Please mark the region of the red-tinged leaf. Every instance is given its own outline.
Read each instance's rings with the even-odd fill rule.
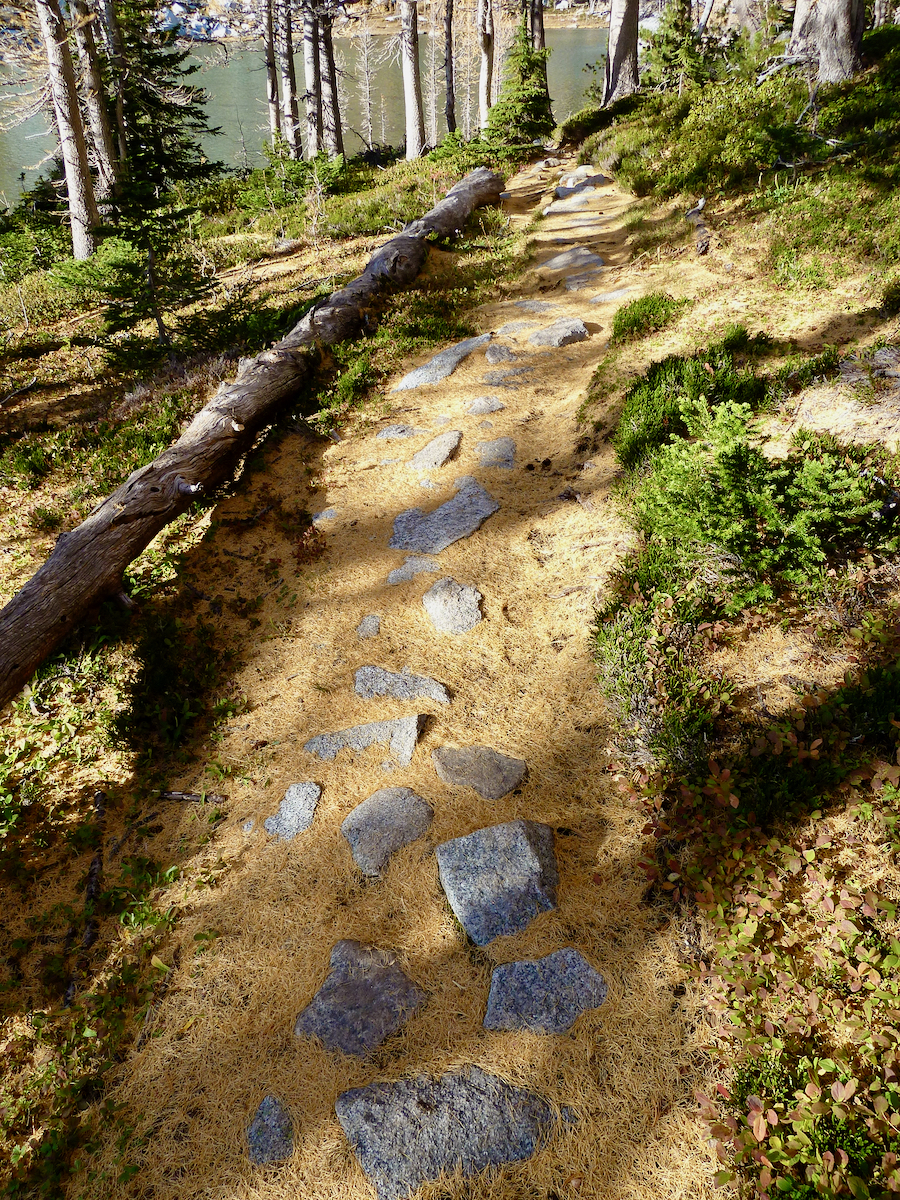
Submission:
[[[817,1100],[821,1095],[821,1089],[815,1083],[811,1082],[806,1085],[804,1092],[807,1097],[812,1100]]]
[[[604,883],[603,878],[599,873],[594,873],[592,877],[592,881],[595,885],[600,886]]]
[[[773,1127],[777,1126],[779,1123],[779,1118],[774,1109],[769,1109],[766,1114],[768,1124]]]
[[[732,1099],[731,1098],[730,1092],[720,1083],[716,1083],[716,1090],[724,1099],[728,1100]]]
[[[844,1090],[844,1086],[840,1081],[835,1081],[831,1086],[831,1094],[835,1101],[839,1103],[845,1099]]]
[[[844,1086],[844,1091],[842,1099],[845,1101],[850,1099],[857,1091],[858,1081],[851,1078]]]
[[[751,1115],[762,1111],[763,1105],[761,1098],[755,1095],[749,1095],[747,1099],[748,1110]]]
[[[754,1118],[751,1125],[751,1129],[755,1138],[759,1142],[763,1142],[766,1138],[768,1127],[765,1117],[762,1112],[758,1112]]]
[[[767,1020],[764,1023],[764,1030],[766,1034],[770,1038],[774,1036],[775,1028],[771,1021]]]
[[[739,800],[737,796],[731,795],[729,799],[730,806],[736,809],[739,805]]]
[[[823,1163],[829,1171],[833,1170],[835,1163],[835,1159],[833,1154],[830,1150],[824,1152],[822,1155],[822,1159]]]

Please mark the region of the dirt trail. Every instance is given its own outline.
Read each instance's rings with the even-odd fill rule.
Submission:
[[[591,656],[590,627],[595,596],[631,538],[610,496],[617,466],[607,443],[580,450],[575,417],[623,296],[591,304],[591,297],[629,287],[628,299],[661,285],[657,276],[630,267],[625,217],[633,199],[605,182],[582,211],[548,217],[538,228],[534,265],[507,295],[478,311],[479,328],[493,332],[511,320],[535,323],[494,339],[518,357],[492,369],[480,348],[442,383],[388,394],[385,413],[326,450],[311,477],[303,438],[288,438],[266,465],[265,489],[313,512],[334,511],[317,522],[326,550],[303,567],[295,608],[279,602],[278,564],[238,681],[250,708],[229,725],[217,755],[234,773],[227,786],[235,804],[209,851],[210,888],[196,894],[171,948],[169,984],[115,1090],[140,1138],[126,1152],[141,1170],[128,1184],[99,1186],[94,1194],[181,1200],[203,1196],[367,1200],[374,1195],[334,1115],[337,1095],[370,1082],[445,1072],[473,1064],[575,1112],[577,1119],[527,1160],[471,1182],[460,1178],[422,1186],[421,1197],[644,1198],[711,1197],[715,1164],[698,1122],[693,1092],[708,1071],[710,1030],[697,1020],[679,963],[699,952],[695,934],[644,903],[642,816],[613,787],[609,727]],[[557,909],[540,914],[521,932],[474,948],[454,919],[439,883],[434,847],[452,838],[520,817],[552,826],[561,879]],[[327,976],[330,950],[343,937],[393,951],[404,971],[428,995],[424,1008],[366,1061],[353,1060],[293,1033],[294,1021]],[[575,946],[608,983],[608,998],[564,1035],[486,1031],[482,1025],[493,966],[548,954]],[[473,475],[501,506],[476,532],[439,553],[439,570],[390,586],[385,580],[408,556],[388,547],[396,515],[417,505],[430,511],[454,495],[453,480]],[[387,785],[411,788],[435,809],[429,832],[393,855],[381,879],[366,879],[356,868],[339,826],[354,806]],[[302,749],[313,735],[415,712],[430,714],[409,767],[384,771],[384,746],[322,762]],[[527,761],[523,786],[495,802],[439,780],[430,757],[435,747],[475,744]],[[294,1121],[294,1154],[281,1165],[259,1168],[248,1162],[245,1131],[266,1094],[276,1094]],[[450,690],[452,703],[362,698],[354,694],[354,671],[367,664],[434,677]],[[445,576],[480,589],[483,620],[464,635],[438,633],[422,605],[423,593]],[[323,790],[311,827],[288,842],[275,840],[263,828],[291,783],[314,780]],[[599,252],[608,266],[586,290],[567,291],[560,273],[541,271],[542,263],[573,244]],[[526,224],[564,171],[558,168],[525,170],[511,184],[510,220]],[[577,343],[543,351],[526,345],[530,334],[562,317],[583,318],[590,336]],[[439,432],[461,430],[458,455],[436,471],[411,471],[407,460]],[[230,554],[235,595],[273,550],[259,529]],[[506,437],[516,443],[513,468],[482,467],[476,443]],[[378,432],[401,421],[423,432],[406,440],[379,439]],[[219,520],[248,514],[247,494],[220,505]],[[495,396],[505,407],[484,416],[466,413],[480,396]],[[484,383],[486,372],[529,367],[502,387]],[[379,635],[361,640],[356,627],[372,613],[381,618]],[[210,786],[192,767],[175,786]],[[521,299],[553,305],[538,313],[516,306]],[[116,1148],[104,1152],[113,1175]]]

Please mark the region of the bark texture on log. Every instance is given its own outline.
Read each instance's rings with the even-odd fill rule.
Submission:
[[[362,274],[306,315],[284,339],[254,359],[243,361],[234,382],[220,386],[212,400],[198,413],[178,441],[155,460],[136,471],[77,528],[60,536],[49,559],[0,612],[0,706],[9,701],[98,601],[122,591],[122,572],[159,532],[201,495],[208,494],[227,482],[261,430],[270,423],[278,406],[295,392],[316,364],[317,345],[331,345],[358,334],[370,305],[386,290],[412,282],[425,263],[427,236],[451,237],[475,208],[497,201],[505,185],[502,177],[482,167],[466,176],[428,213],[384,245],[372,257]]]

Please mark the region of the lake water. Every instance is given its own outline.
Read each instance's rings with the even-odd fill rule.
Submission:
[[[264,161],[262,147],[267,135],[264,64],[259,45],[223,44],[197,47],[196,58],[203,68],[193,79],[209,93],[208,111],[211,125],[221,127],[222,135],[208,140],[205,148],[209,156],[233,166],[254,165]],[[373,62],[368,106],[359,74],[360,48],[356,39],[335,38],[335,45],[342,72],[342,113],[348,154],[363,148],[368,116],[374,142],[397,145],[405,135],[401,72],[392,52],[396,40],[384,35],[371,37],[369,52]],[[605,56],[607,31],[601,27],[547,30],[547,42],[552,52],[548,64],[548,78],[555,119],[560,120],[583,107],[584,94],[594,77],[583,68]],[[35,180],[38,166],[55,145],[46,116],[38,115],[12,131],[0,132],[0,198],[13,202],[23,188]],[[477,86],[477,63],[462,56],[457,65],[457,114],[460,127],[470,134]],[[425,136],[444,133],[442,90],[427,87],[432,60],[437,62],[436,76],[439,85],[442,41],[432,48],[430,37],[422,35],[421,44],[423,91],[433,93],[432,107],[437,114]],[[297,60],[298,80],[302,80],[302,60]],[[0,63],[0,81],[10,71]]]

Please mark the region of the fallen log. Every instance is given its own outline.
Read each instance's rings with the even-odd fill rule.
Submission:
[[[134,472],[75,529],[60,536],[48,560],[0,612],[0,707],[14,696],[42,663],[99,601],[124,592],[123,572],[160,530],[188,508],[193,501],[225,484],[282,402],[294,394],[315,365],[318,346],[331,345],[357,335],[374,300],[388,289],[410,283],[424,267],[427,236],[447,238],[459,232],[474,209],[497,201],[505,185],[501,176],[481,167],[456,184],[433,209],[375,251],[362,274],[305,315],[286,337],[252,360],[243,360],[233,383],[223,384],[173,445],[152,462]]]

